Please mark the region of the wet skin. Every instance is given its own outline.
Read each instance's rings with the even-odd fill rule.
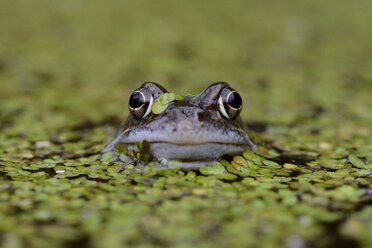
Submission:
[[[105,148],[102,152],[115,151],[117,144],[124,144],[130,149],[138,150],[136,144],[145,140],[150,143],[150,153],[164,164],[173,159],[180,159],[185,162],[189,163],[188,167],[199,167],[215,161],[222,156],[227,154],[232,155],[240,153],[249,148],[255,149],[255,145],[251,141],[244,129],[242,121],[239,115],[242,106],[242,102],[239,94],[226,83],[222,82],[212,84],[198,95],[184,96],[184,100],[175,100],[169,103],[168,107],[160,114],[154,114],[151,110],[152,105],[162,94],[167,93],[166,89],[155,83],[147,82],[133,93],[129,102],[130,114],[116,138]]]

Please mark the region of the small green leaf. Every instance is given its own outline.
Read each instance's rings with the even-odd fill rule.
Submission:
[[[169,103],[168,98],[168,93],[165,93],[163,94],[158,98],[160,103],[163,105],[167,105]]]
[[[273,161],[269,160],[264,160],[263,163],[264,165],[274,168],[280,168],[279,164]]]
[[[217,179],[224,180],[236,180],[234,179],[238,178],[238,176],[233,174],[227,173],[221,173],[223,174],[218,174],[217,177]]]
[[[112,162],[110,161],[114,160],[114,156],[112,152],[107,152],[103,154],[100,160],[103,162]]]
[[[349,158],[349,160],[354,166],[362,169],[366,169],[368,166],[365,165],[357,156],[353,155],[349,155],[348,160]]]
[[[159,188],[163,188],[165,184],[166,180],[166,179],[165,177],[161,177],[159,178],[155,181],[154,181],[152,185],[154,186],[152,187]]]
[[[168,168],[171,169],[180,169],[182,166],[182,162],[180,161],[175,160],[171,160],[170,162],[169,160]]]
[[[248,166],[247,162],[244,157],[240,156],[234,156],[233,161],[238,164],[242,166]]]
[[[216,163],[211,166],[208,166],[200,168],[199,170],[202,174],[207,175],[217,175],[225,172],[225,167],[218,163]]]
[[[175,98],[176,94],[174,93],[168,93],[167,96],[168,103],[169,103],[175,100]]]
[[[121,143],[120,143],[116,145],[116,151],[120,154],[126,154],[128,150],[127,146]]]
[[[159,101],[155,101],[155,102],[152,107],[152,113],[156,115],[161,113],[167,109],[168,105],[169,104],[162,104],[160,101],[159,99]]]
[[[137,145],[138,149],[142,152],[144,152],[148,153],[150,150],[150,146],[149,142],[148,142],[145,140],[141,142],[138,142]]]
[[[175,94],[177,95],[175,95],[175,100],[184,100],[184,97],[180,95]]]

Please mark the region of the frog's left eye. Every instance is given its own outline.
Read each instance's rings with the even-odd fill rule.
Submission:
[[[236,119],[239,115],[240,112],[242,108],[242,99],[240,95],[234,90],[229,88],[229,87],[225,87],[221,92],[218,102],[218,108],[222,115],[228,119]]]
[[[129,108],[131,113],[138,119],[146,117],[151,111],[152,106],[153,102],[153,96],[150,94],[146,94],[140,90],[136,90],[131,96],[129,100]]]

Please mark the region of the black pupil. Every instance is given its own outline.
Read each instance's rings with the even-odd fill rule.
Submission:
[[[228,105],[234,108],[239,109],[242,105],[242,100],[240,96],[237,92],[232,92],[229,96],[227,100],[228,101]]]
[[[141,107],[144,103],[144,99],[142,94],[139,92],[134,92],[130,98],[129,103],[130,107],[134,109],[137,108]]]

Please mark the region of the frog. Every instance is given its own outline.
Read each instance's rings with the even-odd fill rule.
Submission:
[[[164,87],[155,82],[145,82],[130,95],[128,105],[129,115],[113,141],[106,146],[102,151],[116,153],[118,144],[124,145],[130,150],[138,151],[138,143],[146,141],[150,146],[150,154],[157,160],[165,165],[174,160],[182,161],[183,167],[191,169],[213,164],[223,156],[240,154],[247,149],[257,149],[256,145],[251,140],[240,116],[243,105],[242,96],[226,82],[217,82],[213,83],[200,93],[195,95],[187,95],[179,97],[168,103],[163,111],[159,113],[153,109],[156,102],[160,100],[161,96],[169,93]]]

